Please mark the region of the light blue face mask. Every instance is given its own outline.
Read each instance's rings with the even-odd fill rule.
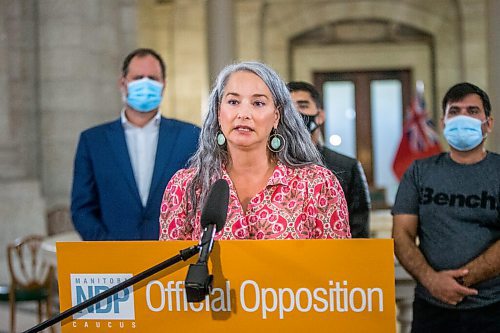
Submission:
[[[158,108],[161,102],[162,98],[162,94],[163,84],[157,81],[145,77],[141,79],[133,81],[127,84],[128,93],[126,99],[126,103],[132,108],[140,112],[149,112]]]
[[[445,123],[444,136],[450,146],[460,151],[468,151],[474,149],[482,142],[484,138],[481,127],[483,123],[481,120],[467,116],[460,115],[449,119]]]

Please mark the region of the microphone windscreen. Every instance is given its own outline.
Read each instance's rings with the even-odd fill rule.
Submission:
[[[206,198],[204,206],[202,210],[200,222],[202,229],[211,224],[215,224],[217,232],[221,230],[226,222],[229,200],[229,186],[226,180],[222,179],[219,179],[212,185],[208,194]]]

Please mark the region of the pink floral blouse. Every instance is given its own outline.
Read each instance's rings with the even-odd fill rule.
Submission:
[[[253,197],[244,212],[238,198],[233,183],[224,169],[223,177],[229,184],[230,194],[228,211],[226,224],[222,230],[215,235],[216,239],[230,240],[249,239],[306,239],[347,238],[351,237],[348,219],[348,213],[345,198],[341,187],[337,179],[329,169],[315,165],[299,168],[290,168],[279,162],[265,188]],[[167,185],[161,205],[160,220],[160,240],[198,240],[201,234],[200,225],[201,208],[198,207],[195,220],[187,221],[187,214],[191,204],[186,201],[186,186],[195,175],[195,169],[182,169],[175,174]]]

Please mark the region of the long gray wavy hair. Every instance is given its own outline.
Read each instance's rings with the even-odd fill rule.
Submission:
[[[311,138],[298,111],[294,107],[290,94],[285,84],[276,72],[267,65],[257,62],[242,62],[226,66],[219,74],[209,97],[208,111],[203,124],[199,141],[199,148],[190,161],[190,167],[196,169],[196,174],[188,187],[189,200],[193,208],[188,214],[194,217],[198,203],[202,206],[211,184],[222,177],[222,165],[226,166],[231,157],[225,147],[220,147],[217,143],[216,137],[219,130],[218,113],[226,84],[231,74],[241,71],[252,72],[262,79],[272,93],[274,103],[280,114],[279,122],[276,131],[283,136],[285,142],[284,149],[277,153],[272,153],[274,158],[289,167],[294,168],[312,164],[323,165],[321,156]],[[200,191],[200,196],[197,200],[196,191]]]

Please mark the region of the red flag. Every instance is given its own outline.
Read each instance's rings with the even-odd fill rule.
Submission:
[[[406,170],[414,160],[431,156],[440,153],[442,150],[439,143],[438,136],[433,128],[431,120],[427,118],[427,113],[425,109],[425,105],[421,94],[417,93],[406,113],[406,117],[403,128],[403,133],[401,141],[393,163],[393,170],[397,178],[400,180]]]

